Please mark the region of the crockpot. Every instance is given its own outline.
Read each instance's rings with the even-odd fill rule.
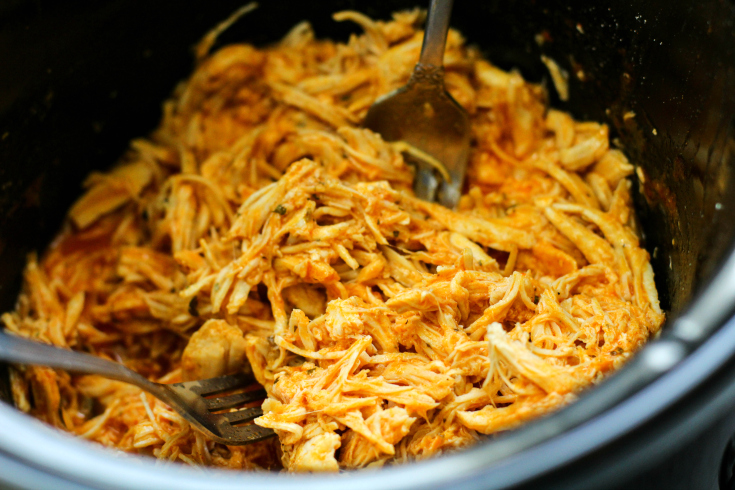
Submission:
[[[548,85],[552,104],[580,118],[608,123],[615,141],[636,166],[635,199],[642,230],[668,320],[662,334],[608,380],[582,394],[578,402],[551,415],[458,452],[406,465],[334,475],[292,475],[194,469],[121,454],[64,435],[15,410],[8,392],[6,366],[0,369],[0,485],[10,488],[191,489],[325,488],[376,489],[624,488],[697,489],[734,488],[735,446],[730,442],[735,429],[735,189],[735,5],[732,0],[638,1],[456,0],[452,23],[498,67],[518,69],[527,79]],[[149,133],[160,119],[162,102],[193,67],[192,45],[211,27],[242,5],[242,0],[3,0],[0,4],[0,310],[13,308],[27,252],[42,251],[59,227],[86,174],[109,166],[122,154],[131,138]],[[355,8],[375,18],[387,18],[391,12],[416,6],[416,1],[321,0],[317,2],[268,0],[222,35],[218,43],[243,42],[265,45],[279,39],[293,24],[309,18],[318,35],[345,41],[354,28],[331,20],[331,12]],[[570,100],[559,101],[540,56],[550,56],[569,74]]]

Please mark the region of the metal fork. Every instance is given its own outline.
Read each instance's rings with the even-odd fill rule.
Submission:
[[[380,134],[387,141],[403,140],[433,157],[443,164],[452,181],[440,180],[432,166],[425,162],[419,162],[414,184],[414,191],[419,198],[430,201],[438,200],[444,206],[454,208],[459,200],[466,171],[470,147],[470,121],[466,112],[445,89],[443,59],[453,0],[431,0],[420,58],[408,83],[404,86],[378,99],[370,108],[364,121],[364,126]]]
[[[208,379],[174,384],[163,384],[150,381],[139,374],[120,364],[87,354],[63,349],[0,332],[0,361],[21,364],[42,365],[81,374],[94,374],[135,385],[150,393],[168,405],[199,430],[214,441],[228,445],[244,445],[260,441],[274,436],[273,430],[252,424],[240,426],[264,414],[260,407],[249,407],[237,411],[222,413],[216,412],[260,401],[266,397],[266,391],[261,388],[223,396],[214,396],[252,386],[255,382],[254,376],[248,372]]]

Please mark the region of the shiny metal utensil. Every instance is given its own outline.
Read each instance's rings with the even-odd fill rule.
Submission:
[[[443,60],[453,0],[431,0],[420,58],[407,85],[378,99],[369,110],[364,122],[364,126],[380,134],[387,141],[403,140],[435,158],[446,167],[452,182],[440,180],[432,165],[419,161],[414,186],[415,195],[425,200],[437,200],[446,207],[454,208],[458,202],[467,166],[470,141],[470,123],[467,113],[445,90]]]
[[[242,426],[238,425],[252,420],[264,414],[259,406],[246,408],[236,411],[221,413],[216,412],[260,401],[267,396],[265,390],[261,388],[218,397],[216,395],[252,386],[256,382],[252,373],[244,373],[176,384],[162,384],[153,382],[120,364],[87,354],[58,348],[0,332],[0,361],[21,364],[42,365],[82,374],[94,374],[136,385],[163,401],[203,433],[215,441],[227,445],[246,445],[274,436],[274,431],[252,424]]]

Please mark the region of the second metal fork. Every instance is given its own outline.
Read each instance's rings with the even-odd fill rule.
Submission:
[[[253,420],[263,414],[261,407],[249,407],[236,411],[221,413],[216,412],[256,402],[264,399],[267,395],[263,387],[224,396],[217,395],[252,386],[256,381],[252,373],[243,373],[202,380],[173,384],[155,383],[120,364],[87,354],[63,349],[0,332],[0,361],[21,364],[42,365],[81,374],[94,374],[135,385],[159,398],[212,440],[227,445],[245,445],[263,440],[275,435],[274,431],[253,424],[239,425]]]

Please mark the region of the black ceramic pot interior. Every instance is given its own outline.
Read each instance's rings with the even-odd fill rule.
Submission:
[[[517,68],[529,80],[547,84],[553,105],[570,112],[577,118],[609,123],[616,142],[638,168],[635,198],[646,246],[650,252],[663,307],[673,315],[684,308],[730,250],[735,235],[733,173],[735,93],[726,89],[733,86],[735,51],[732,4],[722,0],[702,3],[653,0],[639,3],[523,0],[475,2],[456,0],[452,23],[494,63],[505,69]],[[68,207],[81,192],[80,183],[91,170],[108,168],[124,152],[130,139],[149,133],[159,121],[161,103],[193,68],[192,46],[209,29],[243,4],[242,0],[199,1],[85,0],[10,0],[0,4],[0,156],[0,311],[13,308],[26,255],[43,249],[58,230]],[[332,12],[355,8],[375,18],[388,18],[392,11],[418,6],[415,0],[311,2],[276,0],[264,3],[221,36],[219,43],[248,42],[261,46],[276,41],[300,20],[310,19],[318,36],[341,40],[358,31],[355,25],[333,22]],[[570,74],[570,100],[561,103],[539,58],[545,53]],[[0,376],[0,397],[8,399],[4,378]],[[622,117],[632,111],[636,117]]]

